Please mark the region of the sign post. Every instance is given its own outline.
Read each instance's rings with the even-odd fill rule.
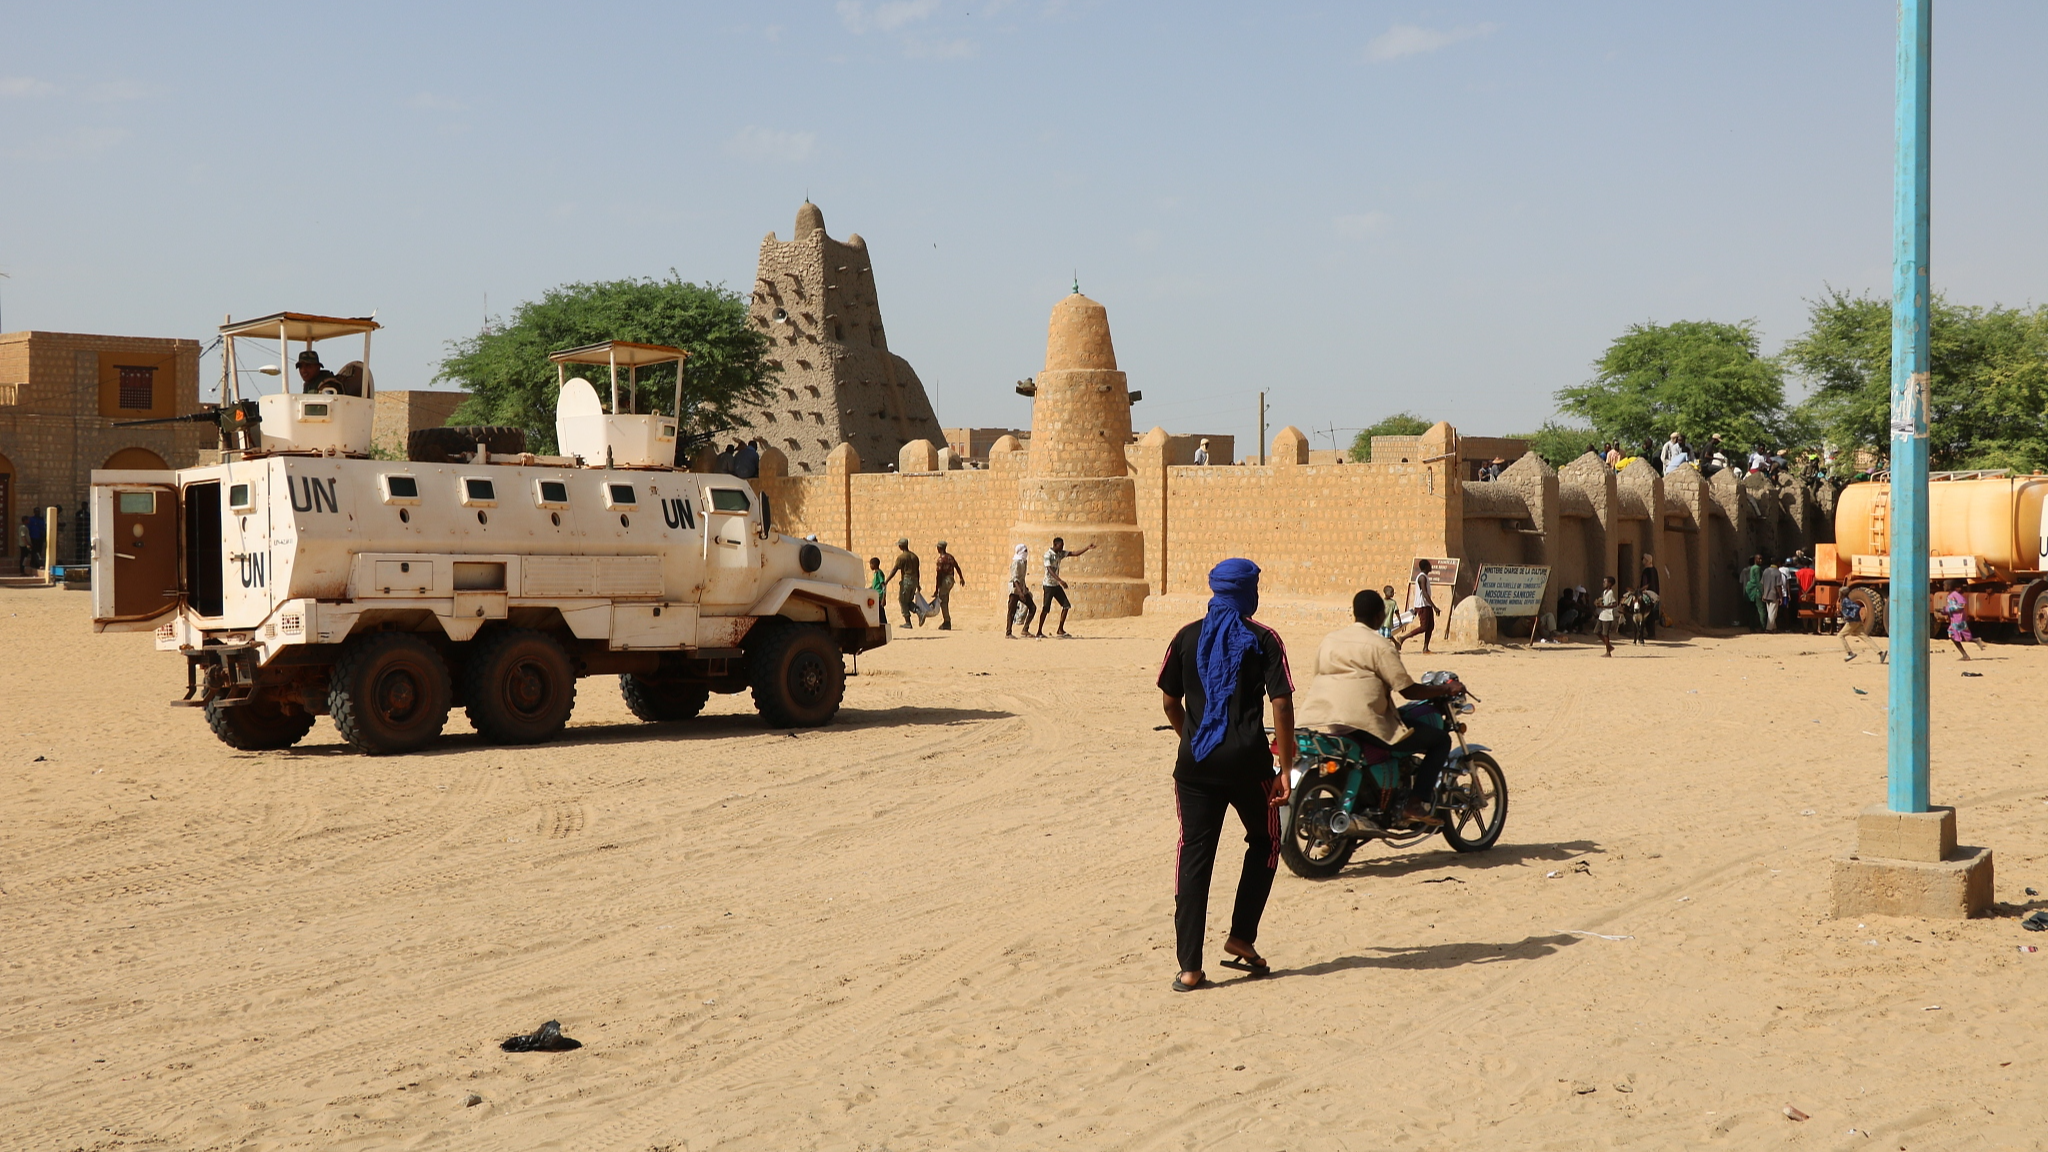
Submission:
[[[1547,588],[1550,567],[1544,566],[1495,565],[1482,565],[1476,577],[1474,594],[1487,604],[1498,618],[1541,615],[1544,594]]]
[[[1993,855],[1989,848],[1958,844],[1955,808],[1930,804],[1928,643],[1929,623],[1928,425],[1930,388],[1928,240],[1931,0],[1899,0],[1894,282],[1891,411],[1890,651],[1887,803],[1864,809],[1858,818],[1857,851],[1834,862],[1834,908],[1837,916],[1882,915],[1964,919],[1990,906],[1993,894]]]
[[[1899,0],[1898,24],[1891,421],[1890,650],[1888,741],[1888,805],[1896,813],[1925,813],[1930,810],[1929,737],[1929,539],[1928,510],[1929,322],[1930,56],[1932,0]]]

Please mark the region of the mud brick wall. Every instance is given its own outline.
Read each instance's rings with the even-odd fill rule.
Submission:
[[[1735,611],[1720,587],[1738,551],[1790,530],[1774,489],[1722,475],[1702,484],[1690,475],[1666,479],[1639,472],[1618,476],[1597,459],[1578,460],[1559,473],[1534,455],[1518,459],[1497,483],[1464,483],[1453,429],[1442,425],[1412,443],[1410,463],[1309,465],[1306,441],[1292,428],[1274,437],[1268,466],[1190,466],[1169,464],[1168,437],[1155,429],[1125,452],[1143,542],[1145,579],[1151,594],[1205,595],[1207,571],[1223,558],[1245,556],[1261,564],[1265,596],[1346,601],[1359,587],[1403,586],[1415,556],[1463,557],[1456,595],[1468,594],[1481,562],[1547,564],[1556,570],[1552,593],[1564,583],[1598,585],[1600,576],[1613,573],[1624,543],[1635,561],[1646,539],[1667,568],[1666,609],[1674,619],[1727,625]],[[774,502],[776,527],[893,563],[895,538],[909,536],[929,572],[936,539],[947,539],[966,570],[969,586],[955,596],[955,607],[985,622],[999,617],[1013,543],[1029,545],[1033,588],[1049,537],[1018,540],[1015,525],[1030,452],[1005,445],[992,452],[988,470],[939,471],[915,441],[898,454],[899,473],[866,473],[848,445],[836,449],[826,475],[788,476],[778,453],[765,453],[761,486]],[[1069,576],[1085,576],[1103,552],[1068,561]],[[1074,531],[1069,546],[1087,544],[1086,533]]]
[[[470,396],[468,392],[420,390],[380,390],[374,396],[373,446],[389,458],[402,460],[406,458],[409,433],[416,429],[445,426],[457,407]]]
[[[1450,462],[1308,465],[1308,443],[1299,431],[1288,427],[1273,439],[1267,466],[1165,467],[1160,513],[1141,507],[1141,522],[1148,527],[1148,556],[1154,548],[1150,525],[1163,524],[1162,583],[1154,592],[1198,595],[1206,591],[1207,572],[1221,559],[1243,555],[1262,566],[1262,593],[1272,596],[1347,599],[1360,588],[1404,584],[1415,556],[1460,556],[1463,545],[1462,495]],[[1457,435],[1445,424],[1424,437],[1423,456],[1442,453]],[[1141,501],[1150,485],[1140,478]]]
[[[5,556],[17,554],[20,517],[53,504],[60,508],[59,552],[67,561],[74,555],[75,513],[88,499],[91,474],[124,450],[139,449],[175,468],[198,464],[201,450],[217,443],[210,424],[176,424],[134,428],[113,427],[119,421],[186,414],[198,410],[199,343],[191,340],[27,331],[0,335],[0,517],[4,517]],[[118,366],[132,364],[156,368],[149,409],[121,410],[117,402]],[[148,459],[118,463],[154,466]],[[12,572],[11,559],[0,566]]]
[[[1013,542],[1031,543],[1034,585],[1039,556],[1050,541],[1012,541],[1010,529],[1018,504],[1018,483],[1024,472],[1024,452],[996,451],[988,469],[886,473],[863,472],[851,449],[843,445],[829,462],[826,475],[767,475],[785,466],[766,453],[760,487],[772,500],[776,530],[794,535],[817,534],[822,542],[847,549],[862,558],[881,557],[885,571],[894,564],[897,538],[908,537],[920,559],[924,591],[931,592],[937,540],[945,540],[962,565],[967,587],[955,590],[953,605],[999,613],[1006,594]]]

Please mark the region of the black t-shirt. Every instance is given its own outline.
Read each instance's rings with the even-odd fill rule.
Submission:
[[[1174,772],[1175,779],[1221,783],[1262,782],[1274,775],[1265,724],[1265,698],[1291,698],[1293,687],[1284,647],[1277,633],[1254,621],[1245,621],[1259,641],[1244,653],[1235,690],[1226,706],[1226,721],[1223,739],[1201,762],[1194,759],[1190,745],[1206,705],[1196,657],[1203,621],[1189,623],[1171,640],[1158,679],[1159,689],[1184,701],[1187,718]]]

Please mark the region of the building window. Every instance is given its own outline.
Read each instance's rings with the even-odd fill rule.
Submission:
[[[153,408],[153,391],[155,367],[117,366],[118,376],[117,406],[123,410],[147,411]]]

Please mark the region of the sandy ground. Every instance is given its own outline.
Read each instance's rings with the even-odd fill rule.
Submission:
[[[372,760],[348,752],[325,721],[291,754],[238,754],[216,743],[195,713],[167,708],[183,672],[143,636],[90,635],[83,594],[0,588],[0,924],[0,1147],[31,1149],[1317,1149],[1650,1147],[2035,1148],[2048,1122],[2048,952],[2021,954],[2025,885],[2048,889],[2048,789],[2041,750],[2048,649],[2006,644],[1973,665],[1935,656],[1936,800],[1959,805],[1963,841],[1995,848],[2000,914],[1960,923],[1829,920],[1829,858],[1851,848],[1854,812],[1882,796],[1884,670],[1810,637],[1683,639],[1600,659],[1594,647],[1413,657],[1410,667],[1454,667],[1484,699],[1472,735],[1497,749],[1513,790],[1506,836],[1492,853],[1372,852],[1329,882],[1279,876],[1261,942],[1278,974],[1172,995],[1170,751],[1151,683],[1164,640],[1195,602],[1060,642],[1008,641],[989,631],[917,632],[862,660],[839,725],[793,735],[764,731],[740,696],[687,726],[637,724],[608,680],[587,680],[568,739],[532,750],[483,747],[460,721],[431,754]],[[554,1017],[587,1046],[571,1054],[504,1054],[495,1042]],[[1303,680],[1329,611],[1272,605]],[[1227,894],[1211,905],[1219,944]]]

